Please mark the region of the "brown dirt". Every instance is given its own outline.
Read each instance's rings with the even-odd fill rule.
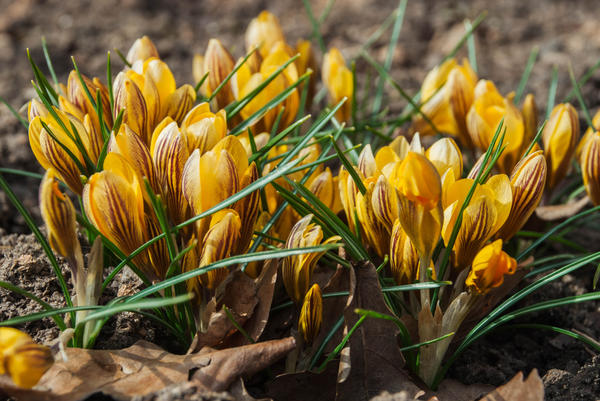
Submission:
[[[287,0],[274,2],[245,0],[233,2],[210,0],[200,2],[133,0],[118,1],[0,0],[0,63],[6,67],[0,70],[0,95],[18,109],[34,95],[29,82],[32,76],[23,50],[28,47],[37,63],[43,63],[40,36],[46,36],[60,82],[64,82],[71,67],[69,57],[73,54],[84,73],[104,77],[105,51],[117,48],[125,52],[135,38],[147,33],[155,42],[161,55],[173,70],[178,82],[191,82],[191,60],[193,53],[203,51],[209,38],[218,36],[237,56],[243,52],[243,33],[248,21],[265,8],[278,15],[289,41],[310,35],[310,25],[300,1]],[[597,33],[597,20],[600,4],[593,0],[547,0],[543,2],[474,0],[470,1],[429,0],[409,3],[391,74],[409,93],[414,92],[427,71],[454,45],[464,30],[463,21],[487,10],[488,16],[476,35],[479,76],[494,79],[504,94],[516,88],[531,48],[538,45],[540,53],[528,86],[536,95],[540,109],[544,109],[552,65],[559,66],[558,101],[570,90],[567,67],[571,61],[576,75],[580,75],[600,57],[600,37]],[[463,381],[501,384],[519,370],[538,368],[546,383],[547,400],[593,400],[600,397],[600,359],[579,343],[548,332],[518,330],[496,332],[479,342],[458,361],[450,375]],[[13,282],[35,293],[54,305],[61,305],[62,298],[45,257],[31,236],[7,235],[27,232],[27,227],[0,190],[0,279]],[[356,55],[364,41],[396,7],[396,2],[381,0],[338,0],[323,28],[325,43],[340,47],[348,58]],[[27,144],[27,133],[5,108],[0,106],[0,166],[40,172]],[[168,347],[171,341],[160,329],[130,314],[124,314],[108,323],[101,337],[100,347],[123,347],[142,337]],[[579,329],[597,338],[600,334],[598,305],[588,304],[557,309],[533,318],[537,322]],[[591,269],[586,269],[544,291],[544,297],[564,296],[591,289]],[[40,222],[36,206],[38,180],[6,175],[16,194]],[[1,289],[0,320],[38,310],[33,303]],[[42,342],[55,338],[57,332],[50,320],[25,324],[25,329]],[[590,107],[600,106],[600,72],[584,88],[584,95]],[[371,54],[381,61],[385,55],[387,40],[385,36],[372,45]],[[109,290],[114,294],[123,283],[132,283],[131,277],[121,277]],[[313,9],[319,15],[327,0],[312,0]],[[389,93],[389,104],[399,104],[398,94]],[[122,63],[113,55],[113,70],[118,70]],[[359,63],[360,72],[366,68]]]

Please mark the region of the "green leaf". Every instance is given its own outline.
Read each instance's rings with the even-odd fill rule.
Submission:
[[[514,104],[519,104],[523,95],[529,78],[536,60],[540,49],[536,46],[534,46],[531,51],[529,56],[522,76],[517,89],[514,100]]]
[[[367,190],[358,173],[350,162],[345,156],[344,154],[338,146],[331,135],[330,139],[333,146],[337,154],[339,159],[346,170],[352,178],[359,191],[364,195],[367,191]]]
[[[39,304],[43,308],[47,311],[51,311],[55,309],[49,304],[44,301],[35,295],[9,282],[4,281],[0,281],[0,287],[28,298]],[[62,317],[58,316],[51,316],[61,331],[68,329]]]
[[[554,107],[557,88],[558,82],[558,71],[555,65],[552,70],[551,80],[548,91],[548,97],[546,113],[546,120],[548,120]]]
[[[594,127],[592,117],[586,104],[584,100],[578,83],[575,78],[571,64],[569,64],[569,74],[576,96],[581,107],[583,111],[584,116],[589,127]]]
[[[383,69],[388,73],[390,72],[396,47],[402,27],[406,9],[407,0],[400,0],[395,12],[396,16],[386,55],[386,58],[384,62]],[[374,99],[373,101],[372,112],[376,113],[380,110],[383,98],[385,80],[382,76],[379,80]]]
[[[276,251],[264,251],[234,256],[217,261],[208,265],[185,272],[171,278],[155,284],[145,289],[130,297],[128,302],[140,299],[146,297],[175,284],[181,283],[198,276],[219,268],[234,266],[238,264],[247,263],[304,254],[324,251],[339,248],[340,244],[327,244],[317,246],[278,250]]]
[[[18,211],[23,217],[26,223],[37,239],[48,258],[61,288],[65,301],[68,306],[73,306],[69,291],[64,277],[52,250],[46,239],[39,229],[31,216],[24,206],[16,196],[2,175],[0,173],[0,186],[4,191],[11,202]],[[76,316],[73,314],[71,318],[73,322]]]
[[[477,75],[478,71],[476,53],[476,48],[475,44],[474,35],[470,34],[467,38],[468,59],[472,69]],[[472,29],[472,24],[468,19],[464,21],[464,25],[467,32]]]

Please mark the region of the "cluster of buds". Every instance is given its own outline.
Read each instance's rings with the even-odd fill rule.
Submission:
[[[523,157],[536,135],[538,123],[537,107],[532,93],[525,96],[520,110],[514,103],[514,94],[501,95],[492,81],[479,79],[465,59],[461,65],[454,59],[449,59],[429,72],[424,81],[421,90],[422,95],[421,114],[416,116],[413,123],[413,129],[424,135],[444,133],[456,138],[466,148],[485,152],[490,145],[496,131],[502,124],[503,143],[504,149],[496,164],[497,170],[508,175]],[[544,153],[548,162],[548,190],[552,190],[564,178],[574,154],[579,137],[579,128],[577,112],[570,104],[560,104],[554,108],[542,134]]]
[[[287,257],[283,260],[282,269],[282,278],[287,293],[300,311],[298,327],[299,332],[306,343],[310,344],[318,335],[322,319],[322,298],[320,286],[313,282],[313,272],[319,259],[325,252],[312,252],[307,254]],[[298,221],[291,230],[286,243],[286,248],[290,249],[334,243],[340,240],[340,236],[332,236],[323,241],[323,231],[320,225],[311,222],[313,216],[309,214]]]
[[[491,290],[502,285],[505,276],[516,272],[516,261],[502,250],[502,244],[523,226],[541,201],[546,179],[546,159],[541,151],[530,153],[515,166],[510,177],[503,173],[484,175],[479,164],[463,179],[463,155],[455,141],[450,138],[439,139],[426,149],[421,144],[420,137],[417,133],[410,144],[404,137],[399,137],[373,154],[368,144],[362,151],[355,169],[362,183],[363,192],[348,170],[340,170],[339,187],[346,218],[354,230],[359,230],[366,246],[380,258],[389,255],[391,273],[398,285],[429,281],[433,278],[453,279],[455,289],[442,299],[442,305],[452,312],[444,315],[444,332],[433,330],[429,290],[421,290],[420,300],[407,296],[405,300],[410,310],[419,317],[419,334],[423,342],[456,331],[476,299],[483,297]],[[431,383],[449,342],[439,342],[434,346],[437,351],[423,357],[419,374],[426,382]],[[451,269],[445,272],[439,270],[439,260],[433,260],[434,250],[440,242],[449,249]]]
[[[163,231],[157,208],[164,208],[164,217],[170,226],[177,226],[191,217],[202,213],[253,183],[259,176],[255,163],[249,163],[246,148],[237,137],[227,135],[227,121],[225,111],[213,113],[207,102],[194,106],[195,92],[189,84],[177,87],[169,67],[159,58],[155,46],[145,37],[135,42],[127,56],[131,65],[119,73],[114,82],[112,97],[98,79],[91,80],[73,71],[56,105],[33,100],[29,108],[30,125],[29,132],[31,146],[38,161],[48,171],[41,187],[40,202],[51,245],[56,252],[65,257],[71,266],[79,305],[83,305],[90,292],[97,294],[97,285],[86,291],[94,276],[96,284],[102,280],[102,259],[96,261],[94,273],[84,272],[82,251],[77,236],[76,212],[69,198],[59,190],[59,180],[65,183],[76,195],[81,196],[86,219],[126,256]],[[258,192],[254,192],[229,207],[179,230],[173,240],[177,249],[191,248],[182,261],[182,270],[202,267],[229,256],[246,252],[251,240],[259,209]],[[149,246],[132,259],[132,263],[152,282],[163,280],[171,263],[167,240],[163,238]],[[229,272],[226,268],[211,271],[188,283],[188,287],[201,294],[212,293]],[[97,93],[95,102],[87,93]]]

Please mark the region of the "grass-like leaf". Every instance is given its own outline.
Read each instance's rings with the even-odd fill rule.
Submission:
[[[532,71],[538,55],[539,53],[539,49],[536,45],[531,51],[529,56],[522,76],[518,85],[514,100],[514,104],[519,104],[523,95],[529,78]]]

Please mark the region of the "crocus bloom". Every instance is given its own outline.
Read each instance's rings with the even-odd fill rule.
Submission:
[[[594,132],[590,137],[582,150],[581,161],[582,175],[587,192],[594,205],[600,205],[600,132]]]
[[[516,271],[517,265],[517,261],[502,250],[502,240],[499,239],[484,247],[474,258],[470,272],[465,281],[466,286],[476,293],[480,294],[484,294],[493,288],[500,286],[504,280],[504,275],[512,274]]]
[[[524,225],[540,203],[545,185],[547,169],[545,158],[541,150],[530,154],[519,162],[512,172],[510,181],[513,197],[510,213],[504,225],[496,235],[497,238],[502,238],[505,242],[509,239]]]
[[[468,147],[471,143],[466,127],[465,120],[467,113],[473,102],[475,85],[477,81],[477,76],[471,68],[467,60],[463,60],[462,66],[458,64],[456,60],[452,58],[430,71],[423,82],[421,92],[423,101],[421,107],[422,111],[440,132],[447,133],[457,138]],[[416,115],[414,123],[414,129],[424,135],[435,134],[434,127],[420,115]]]
[[[32,388],[53,363],[53,358],[49,348],[40,344],[36,344],[30,336],[16,329],[8,327],[0,327],[0,374],[8,374],[17,386],[25,388]]]
[[[350,119],[352,107],[352,98],[354,95],[354,90],[352,72],[347,68],[346,63],[340,51],[336,48],[331,48],[329,52],[325,54],[323,59],[322,74],[322,80],[329,93],[330,99],[332,104],[337,104],[345,97],[348,99],[341,107],[336,114],[336,118],[341,121],[346,121]]]
[[[525,141],[524,133],[525,128],[522,114],[514,105],[511,99],[501,96],[492,81],[480,80],[475,89],[475,99],[467,115],[467,127],[474,145],[483,151],[487,150],[500,123],[503,123],[502,129],[505,133],[503,145],[505,148],[498,161],[498,167],[502,173],[510,171],[521,157]]]
[[[579,122],[577,112],[570,103],[556,105],[551,113],[550,118],[542,133],[542,139],[544,147],[544,151],[548,165],[548,188],[551,190],[563,179],[568,171],[570,163],[575,152],[577,143],[579,139]]]
[[[298,305],[300,305],[309,289],[313,271],[319,258],[325,253],[325,251],[308,253],[286,257],[283,261],[282,270],[282,277],[286,291],[292,300]],[[334,236],[323,241],[323,233],[322,228],[318,225],[310,222],[313,216],[309,214],[297,222],[292,229],[288,237],[286,244],[286,249],[291,249],[333,243],[339,240],[340,236]]]
[[[323,311],[322,296],[320,288],[318,284],[314,284],[306,294],[301,308],[298,326],[298,330],[303,337],[307,344],[311,344],[318,334],[319,333],[322,321]]]
[[[478,184],[468,205],[463,212],[461,224],[453,247],[454,265],[461,270],[468,267],[476,254],[483,246],[505,223],[510,213],[512,201],[512,193],[509,179],[505,174],[493,175],[483,186]],[[460,210],[474,182],[473,180],[468,178],[454,181],[453,176],[446,174],[444,178],[443,196],[444,216],[444,223],[442,231],[442,237],[447,245],[453,232]]]

